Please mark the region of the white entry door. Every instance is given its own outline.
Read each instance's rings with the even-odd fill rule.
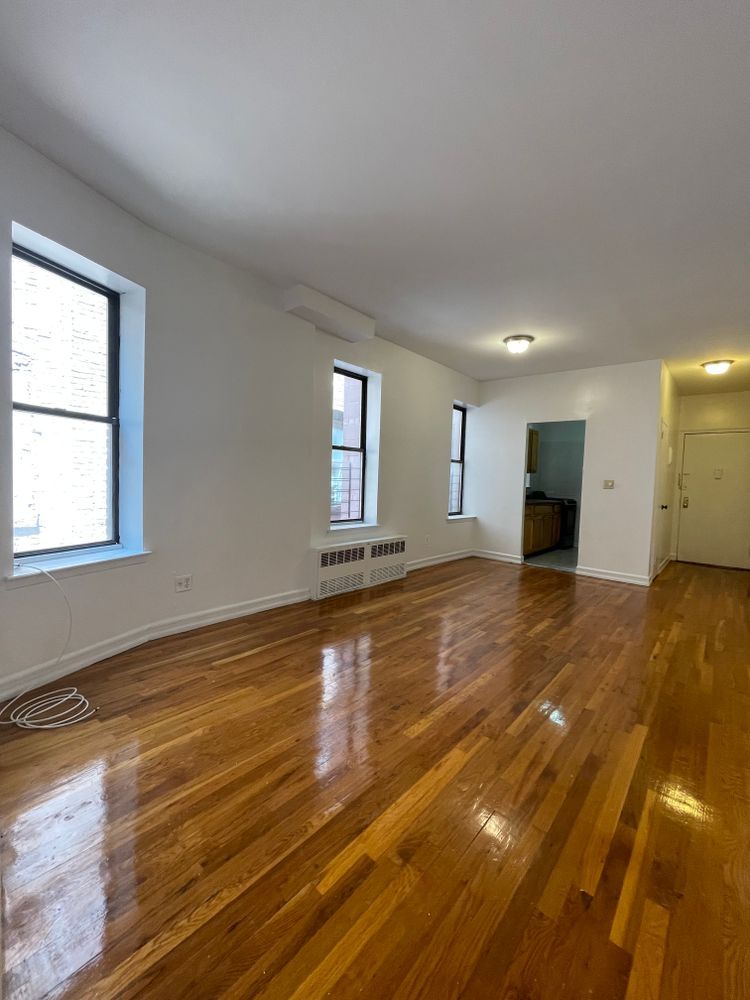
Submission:
[[[685,442],[680,497],[678,551],[678,560],[724,566],[750,569],[750,432],[731,432],[686,434]]]

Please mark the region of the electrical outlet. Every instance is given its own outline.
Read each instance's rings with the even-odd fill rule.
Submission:
[[[174,588],[175,592],[180,593],[190,591],[192,588],[193,578],[191,573],[187,575],[175,575],[174,580]]]

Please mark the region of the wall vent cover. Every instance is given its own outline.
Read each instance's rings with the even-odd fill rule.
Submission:
[[[333,595],[358,589],[365,586],[363,573],[357,573],[337,577],[327,580],[320,581],[320,598],[328,597]]]
[[[320,563],[321,567],[335,566],[349,563],[365,559],[365,546],[358,546],[334,550],[324,551],[320,553]]]
[[[397,564],[392,566],[380,566],[371,570],[370,577],[370,584],[373,585],[390,581],[396,579],[401,578],[404,574]]]
[[[404,553],[406,546],[406,539],[400,539],[391,541],[372,544],[370,555],[372,559],[378,559],[387,556]]]
[[[403,535],[384,539],[374,539],[360,542],[329,546],[315,550],[315,575],[312,589],[313,599],[319,599],[377,584],[387,582],[405,577],[407,541]]]

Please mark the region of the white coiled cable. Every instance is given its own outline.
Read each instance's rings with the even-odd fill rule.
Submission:
[[[26,729],[52,729],[64,727],[84,720],[94,715],[97,709],[91,706],[87,698],[74,687],[66,687],[34,696],[24,701],[20,701],[28,692],[29,688],[21,692],[0,709],[0,725],[14,725]],[[61,594],[67,608],[68,622],[66,639],[56,660],[52,672],[56,670],[66,653],[71,639],[73,623],[72,609],[65,591],[52,574],[42,567],[25,562],[23,567],[29,567],[45,575],[54,584]]]

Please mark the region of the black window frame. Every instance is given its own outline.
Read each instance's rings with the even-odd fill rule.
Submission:
[[[452,425],[451,429],[451,470],[454,465],[460,465],[460,479],[459,502],[458,509],[450,509],[451,499],[449,494],[449,507],[448,516],[458,516],[463,515],[464,487],[465,447],[467,408],[458,404],[454,404],[452,410],[461,413],[461,430],[459,450],[459,458],[454,460],[452,452]]]
[[[347,377],[359,380],[362,384],[360,408],[360,441],[358,447],[342,445],[332,445],[332,454],[337,451],[358,452],[361,456],[361,481],[359,511],[359,516],[352,518],[338,519],[334,521],[330,519],[330,502],[329,506],[329,523],[334,525],[358,523],[364,521],[365,515],[366,452],[367,422],[367,402],[368,376],[334,365],[334,375],[338,374]]]
[[[110,501],[112,532],[111,538],[94,542],[23,551],[14,551],[14,559],[20,559],[83,550],[102,548],[120,543],[119,492],[120,422],[119,415],[120,389],[120,294],[113,290],[43,256],[13,243],[12,256],[22,259],[105,296],[108,302],[108,402],[107,416],[13,401],[12,410],[108,424],[112,427]]]

